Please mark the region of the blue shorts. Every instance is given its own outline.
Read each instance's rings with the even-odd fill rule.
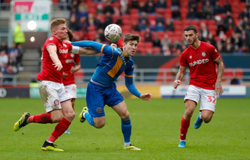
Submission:
[[[88,84],[87,89],[86,97],[87,105],[89,112],[90,115],[94,117],[100,117],[105,116],[104,107],[106,105],[112,107],[118,104],[124,100],[124,99],[121,94],[117,91],[116,86],[116,84],[114,83],[109,87],[104,87],[96,84],[90,81]]]

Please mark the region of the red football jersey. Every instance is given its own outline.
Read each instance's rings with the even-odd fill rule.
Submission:
[[[57,48],[57,53],[58,57],[62,64],[64,63],[65,57],[68,52],[68,48],[67,45],[63,44],[60,40],[53,36],[49,38],[48,38],[44,44],[42,52],[43,52],[42,59],[42,71],[38,74],[37,75],[37,79],[40,80],[44,80],[51,81],[59,83],[63,83],[62,74],[63,68],[61,71],[57,71],[53,64],[55,64],[54,63],[50,57],[50,56],[47,50],[47,46],[50,45],[55,45]]]
[[[80,61],[80,55],[76,54],[72,54],[68,53],[66,56],[65,63],[63,65],[63,72],[67,74],[68,74],[67,77],[66,76],[63,80],[63,84],[66,86],[67,85],[75,84],[75,79],[74,74],[70,73],[71,68],[74,67],[75,67],[75,63],[81,62]]]
[[[215,48],[215,47],[210,44],[201,41],[201,42],[200,46],[196,49],[195,49],[190,46],[185,50],[183,52],[181,55],[180,60],[180,66],[187,67],[189,68],[190,72],[190,85],[192,85],[205,89],[209,89],[214,90],[215,88],[215,84],[217,77],[216,69],[216,65],[214,61],[218,58],[219,58],[220,54],[218,52]]]

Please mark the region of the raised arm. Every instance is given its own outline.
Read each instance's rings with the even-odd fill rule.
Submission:
[[[216,95],[219,96],[223,93],[223,88],[222,90],[221,82],[224,70],[224,64],[220,56],[219,58],[218,58],[214,61],[217,65],[218,66],[217,69],[217,78],[215,86]]]
[[[176,80],[174,81],[173,86],[175,89],[179,86],[186,72],[186,67],[180,66],[180,67],[176,76]]]
[[[54,45],[48,45],[46,48],[49,53],[49,55],[51,59],[54,63],[55,64],[53,64],[58,71],[60,71],[63,67],[60,60],[59,60],[58,56],[56,52],[57,51],[57,47]]]

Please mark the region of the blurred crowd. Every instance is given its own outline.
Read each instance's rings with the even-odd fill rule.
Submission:
[[[115,23],[121,26],[124,34],[129,32],[141,34],[142,42],[138,47],[138,51],[145,55],[151,54],[162,55],[179,55],[187,46],[183,36],[183,30],[186,25],[195,25],[199,33],[199,38],[202,40],[212,44],[222,53],[235,54],[249,53],[249,44],[250,28],[249,13],[245,1],[239,0],[230,1],[224,0],[191,0],[187,1],[177,0],[91,0],[72,0],[72,2],[68,8],[70,10],[69,23],[69,28],[74,31],[76,41],[77,40],[93,40],[104,43],[108,43],[105,38],[103,33],[105,28],[108,24]],[[237,10],[233,9],[236,3],[240,6]],[[61,0],[59,3],[68,2],[65,0]],[[122,39],[118,43],[119,47],[122,43]]]

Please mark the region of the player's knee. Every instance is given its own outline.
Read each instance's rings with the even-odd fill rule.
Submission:
[[[211,121],[212,117],[208,116],[209,117],[203,117],[203,121],[206,123],[209,123]]]
[[[96,124],[95,122],[95,127],[99,129],[104,127],[105,126],[105,122],[97,122]]]
[[[52,123],[56,123],[61,121],[63,117],[61,114],[59,114],[51,116]]]
[[[69,112],[64,115],[67,120],[72,121],[73,120],[75,116],[75,112]]]
[[[185,112],[185,116],[186,118],[184,119],[188,118],[186,119],[190,119],[193,113],[193,111],[191,110],[186,110]]]

